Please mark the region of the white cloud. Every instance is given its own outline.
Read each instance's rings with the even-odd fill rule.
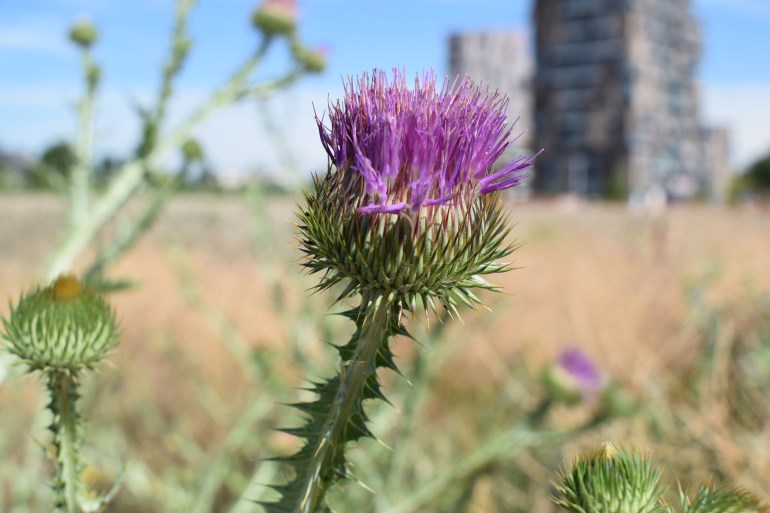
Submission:
[[[704,85],[702,99],[705,119],[711,124],[725,125],[730,131],[731,160],[740,169],[770,151],[770,98],[770,82],[738,85]]]
[[[59,57],[71,58],[73,53],[66,39],[66,30],[59,21],[45,18],[31,18],[11,24],[0,25],[0,50],[21,51],[27,51],[52,55]]]

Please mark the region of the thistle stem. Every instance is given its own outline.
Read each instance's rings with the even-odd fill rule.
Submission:
[[[86,248],[96,234],[132,196],[143,183],[147,172],[161,160],[169,150],[179,147],[189,136],[193,128],[217,109],[238,99],[244,91],[248,78],[265,55],[272,40],[266,37],[256,52],[240,66],[223,87],[214,93],[208,101],[192,114],[174,131],[165,138],[144,157],[127,163],[123,166],[104,194],[94,205],[88,216],[70,230],[54,255],[48,270],[48,278],[52,279],[70,268],[73,262]]]
[[[58,466],[56,478],[53,486],[56,493],[55,512],[80,513],[78,498],[80,487],[80,474],[82,467],[82,463],[80,451],[82,440],[80,433],[80,419],[76,406],[79,383],[75,374],[65,371],[51,371],[48,376],[48,388],[51,395],[51,400],[48,406],[53,416],[52,424],[50,428],[54,436],[53,443]]]
[[[283,460],[292,463],[297,474],[291,483],[280,487],[283,495],[281,502],[265,505],[268,512],[287,511],[294,513],[313,513],[323,510],[322,502],[328,488],[339,479],[346,476],[344,452],[347,443],[370,434],[365,424],[366,418],[362,408],[362,401],[367,398],[380,397],[375,375],[377,367],[382,364],[379,359],[387,349],[387,340],[393,333],[392,324],[398,314],[398,305],[389,297],[378,295],[363,298],[359,310],[361,318],[355,319],[358,328],[348,345],[339,349],[343,356],[338,375],[317,388],[320,397],[316,402],[301,404],[312,417],[310,424],[299,431],[311,431],[303,435],[306,439],[306,445],[297,455]]]
[[[96,66],[88,49],[84,49],[82,57],[83,71],[86,83],[86,91],[84,97],[78,104],[78,135],[76,149],[76,162],[72,170],[72,178],[70,184],[70,220],[72,227],[76,226],[89,216],[90,200],[91,165],[93,142],[93,115],[98,79],[92,75]]]

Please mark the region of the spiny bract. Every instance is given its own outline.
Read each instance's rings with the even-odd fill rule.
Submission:
[[[434,308],[434,297],[453,313],[458,303],[472,306],[479,303],[471,288],[494,289],[481,276],[506,270],[506,266],[497,261],[513,249],[505,242],[509,229],[497,191],[514,186],[525,178],[524,171],[532,166],[531,160],[520,156],[496,172],[492,166],[512,142],[505,115],[506,100],[496,94],[482,94],[468,78],[437,90],[434,75],[426,72],[410,91],[402,74],[395,70],[391,83],[384,72],[375,70],[370,78],[365,73],[357,84],[349,81],[343,102],[330,106],[330,128],[317,118],[321,139],[332,163],[324,177],[316,180],[314,190],[306,194],[305,205],[300,213],[301,248],[307,255],[304,265],[312,271],[325,273],[318,287],[324,290],[339,282],[347,284],[339,298],[359,293],[388,295],[395,294],[406,309]]]
[[[16,305],[12,305],[8,318],[3,318],[4,336],[8,341],[7,350],[18,357],[32,370],[49,370],[74,372],[95,367],[119,341],[118,328],[114,312],[106,301],[72,276],[66,275],[58,278],[48,287],[37,289],[22,296]]]
[[[554,499],[555,503],[572,513],[667,513],[671,510],[662,501],[664,490],[660,485],[660,472],[648,457],[637,452],[617,448],[611,444],[604,444],[600,449],[585,452],[578,457],[569,469],[562,474],[560,485],[556,488],[561,497]]]

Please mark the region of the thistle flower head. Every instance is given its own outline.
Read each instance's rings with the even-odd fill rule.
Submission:
[[[252,16],[252,24],[267,35],[279,35],[292,33],[295,29],[297,22],[298,14],[297,4],[296,0],[263,0],[255,10]]]
[[[532,161],[521,156],[494,173],[492,166],[511,143],[504,113],[507,100],[497,94],[482,93],[469,79],[447,83],[437,90],[434,73],[428,72],[409,89],[403,74],[395,70],[391,82],[383,71],[376,70],[370,75],[364,74],[358,81],[348,80],[343,100],[329,106],[329,126],[317,117],[321,141],[331,161],[326,176],[316,181],[315,191],[306,195],[306,205],[300,213],[302,248],[308,257],[305,264],[312,272],[324,272],[320,289],[342,281],[349,282],[340,297],[358,292],[372,292],[396,295],[407,307],[416,308],[419,298],[426,310],[436,296],[451,312],[458,303],[473,305],[479,302],[470,288],[493,288],[480,276],[505,270],[507,266],[495,262],[513,249],[504,242],[509,229],[498,196],[492,193],[519,184]]]
[[[23,296],[11,309],[9,317],[3,319],[4,337],[8,342],[8,351],[17,356],[32,370],[50,370],[76,372],[95,367],[119,341],[118,329],[114,313],[109,304],[70,274],[56,279],[49,287],[37,289]]]
[[[451,204],[514,186],[527,176],[522,172],[531,167],[531,160],[521,156],[495,172],[491,172],[493,165],[513,141],[509,139],[512,128],[507,125],[505,110],[508,100],[496,93],[483,93],[467,78],[444,83],[438,90],[433,72],[423,73],[422,81],[415,79],[414,88],[410,90],[402,73],[395,71],[391,82],[384,71],[374,70],[371,76],[365,74],[355,83],[351,78],[346,85],[344,100],[330,106],[330,124],[327,128],[321,120],[317,120],[323,146],[337,169],[349,168],[350,173],[362,177],[364,189],[358,200],[360,213],[398,213],[406,210],[415,212],[424,207]]]
[[[573,513],[666,513],[670,510],[662,501],[664,490],[660,485],[660,472],[648,457],[637,452],[617,448],[608,442],[598,449],[585,452],[576,459],[570,468],[563,473],[557,489],[561,497],[553,499],[556,504]]]
[[[604,378],[595,365],[585,353],[576,348],[567,348],[560,353],[553,365],[546,367],[543,376],[545,386],[558,398],[570,404],[577,403],[582,399],[593,400],[598,392],[604,388],[605,384]]]

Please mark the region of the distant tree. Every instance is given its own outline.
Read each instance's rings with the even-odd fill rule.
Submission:
[[[64,186],[75,163],[77,158],[73,149],[69,143],[61,141],[47,147],[42,153],[37,164],[33,168],[33,172],[30,181],[30,185],[35,188],[58,189]]]
[[[124,163],[124,160],[111,156],[104,156],[95,167],[94,172],[95,183],[99,186],[102,186],[108,183],[111,178],[116,174]]]
[[[770,193],[770,153],[768,155],[752,164],[748,169],[745,175],[748,183],[747,185],[757,192],[766,193]]]

